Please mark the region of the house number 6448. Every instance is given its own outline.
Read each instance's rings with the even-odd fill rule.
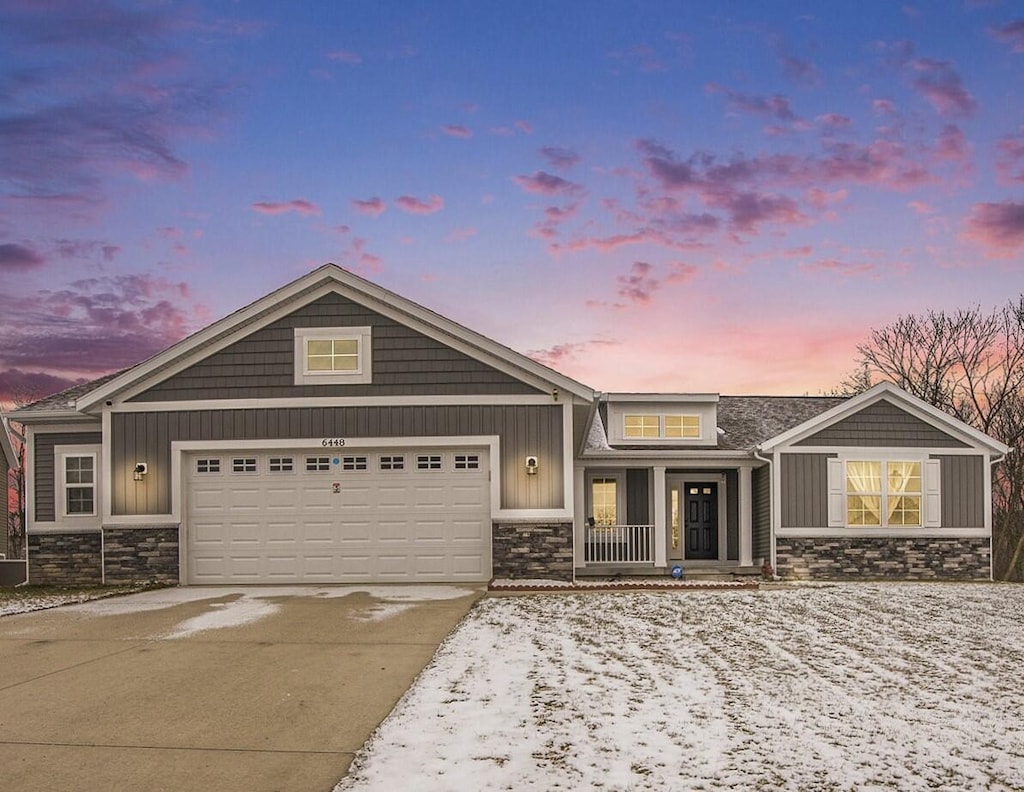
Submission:
[[[341,447],[345,446],[346,442],[344,438],[324,438],[321,442],[321,447]]]

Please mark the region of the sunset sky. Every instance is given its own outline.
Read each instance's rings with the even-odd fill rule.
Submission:
[[[0,0],[0,402],[19,394],[36,396],[131,365],[325,262],[331,261],[601,390],[816,394],[836,385],[853,367],[857,342],[902,314],[979,305],[989,310],[1024,291],[1024,6],[1017,2],[542,2],[143,2]]]

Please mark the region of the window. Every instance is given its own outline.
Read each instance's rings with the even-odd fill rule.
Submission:
[[[200,458],[196,460],[196,472],[199,474],[214,474],[220,472],[220,458]]]
[[[618,479],[600,477],[592,479],[591,485],[592,505],[592,515],[596,526],[613,526],[618,524]]]
[[[898,532],[908,528],[911,534],[926,529],[943,528],[942,477],[942,460],[924,457],[916,458],[887,458],[883,449],[876,455],[865,453],[863,458],[832,457],[827,460],[828,528],[857,528],[873,531],[878,529]]]
[[[293,457],[270,457],[268,461],[268,468],[270,473],[292,472],[294,469]]]
[[[664,437],[669,438],[695,439],[700,438],[700,420],[698,415],[665,415],[665,424]]]
[[[474,454],[470,455],[464,455],[456,454],[454,457],[454,468],[457,470],[474,470],[479,469],[480,465],[479,459],[479,455]]]
[[[339,328],[295,328],[295,385],[336,384],[358,384],[371,382],[371,327],[343,327]]]
[[[380,469],[383,471],[397,471],[404,470],[404,456],[398,455],[393,455],[389,456],[380,456]]]
[[[417,469],[422,470],[442,470],[442,457],[439,455],[421,455],[417,457]]]
[[[307,457],[305,461],[305,468],[307,472],[326,472],[330,471],[330,457]]]
[[[657,438],[661,436],[660,421],[660,416],[656,415],[626,415],[624,418],[624,436],[627,438]]]
[[[232,472],[237,473],[257,473],[257,462],[255,457],[252,458],[234,458],[232,461]]]
[[[652,414],[640,415],[624,415],[624,438],[629,439],[700,439],[701,435],[700,426],[700,417],[696,415],[668,415]]]
[[[342,460],[342,469],[346,471],[363,471],[367,470],[368,464],[367,456],[345,456]]]
[[[96,477],[95,464],[95,455],[67,455],[63,457],[64,463],[64,500],[65,514],[69,516],[96,515],[95,492]]]

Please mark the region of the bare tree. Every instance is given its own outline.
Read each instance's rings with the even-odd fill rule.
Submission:
[[[1009,445],[1013,450],[993,472],[993,559],[996,578],[1024,580],[1024,294],[988,315],[977,306],[952,312],[938,311],[900,317],[890,325],[872,331],[869,341],[858,346],[859,368],[835,390],[844,393],[859,393],[875,379],[891,381],[910,393]]]
[[[11,439],[17,461],[17,469],[11,472],[9,486],[15,496],[14,509],[8,506],[8,500],[5,496],[5,509],[7,513],[7,527],[9,556],[15,558],[23,558],[25,554],[26,524],[26,483],[27,479],[26,458],[26,443],[23,425],[11,423]],[[12,402],[18,408],[31,404],[39,398],[38,394],[27,392],[19,392],[13,395]]]

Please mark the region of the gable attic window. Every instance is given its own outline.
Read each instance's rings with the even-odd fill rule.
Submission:
[[[623,435],[625,439],[699,439],[701,435],[700,416],[696,415],[668,414],[626,414],[624,418]]]
[[[326,328],[294,328],[295,385],[339,384],[366,384],[371,382],[372,366],[371,327],[358,327]]]

